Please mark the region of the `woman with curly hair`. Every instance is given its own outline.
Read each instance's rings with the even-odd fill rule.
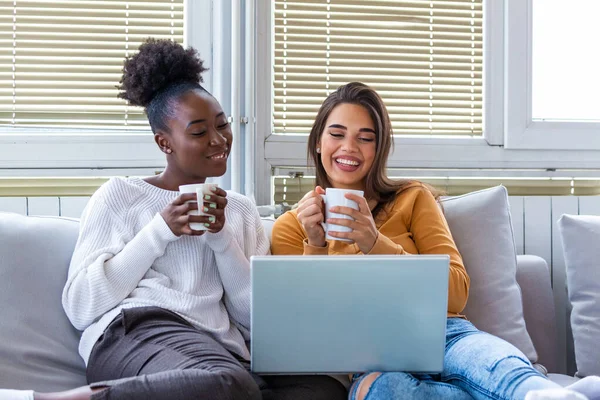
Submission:
[[[158,147],[166,156],[167,166],[161,174],[145,178],[114,178],[105,183],[92,197],[82,215],[80,231],[63,293],[63,306],[73,325],[83,331],[79,351],[87,366],[88,386],[61,393],[34,393],[30,391],[0,391],[0,399],[236,399],[342,399],[347,396],[344,387],[334,379],[326,376],[260,377],[249,372],[250,304],[250,256],[269,254],[269,243],[253,203],[242,195],[217,188],[204,199],[211,204],[203,210],[210,216],[187,215],[189,211],[197,209],[196,194],[179,194],[179,185],[205,182],[206,178],[224,175],[232,140],[231,128],[218,101],[200,85],[204,68],[194,49],[185,49],[172,41],[148,39],[134,56],[126,60],[119,95],[133,105],[144,107]],[[192,230],[190,222],[205,224],[207,231]]]

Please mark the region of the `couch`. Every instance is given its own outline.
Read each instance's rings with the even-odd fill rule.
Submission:
[[[80,334],[70,323],[61,307],[61,296],[72,251],[78,237],[78,220],[58,217],[28,216],[0,212],[0,321],[0,388],[33,389],[39,391],[60,391],[86,384],[85,367],[77,351]],[[526,331],[515,330],[510,334],[530,337],[535,357],[532,361],[543,372],[549,371],[550,378],[564,385],[571,383],[577,378],[555,373],[557,344],[555,312],[548,268],[544,260],[533,255],[517,256],[513,254],[516,266],[515,285],[521,291],[514,296],[523,315]],[[498,202],[507,196],[504,188],[482,193],[489,199],[484,208],[479,210],[472,197],[443,202],[452,233],[463,256],[467,270],[477,261],[473,256],[464,257],[473,250],[469,246],[473,244],[481,245],[477,240],[489,240],[493,245],[486,251],[484,263],[489,264],[495,259],[493,248],[501,245],[489,230],[500,213],[494,208],[505,207],[509,224],[510,216],[507,205],[495,205],[488,202],[491,195]],[[473,279],[471,292],[477,295],[477,285],[485,284]],[[264,218],[264,225],[270,233],[272,220]],[[460,226],[469,222],[469,218],[476,218],[475,226]],[[520,341],[527,338],[508,336],[510,340]],[[463,236],[469,236],[474,229],[473,237],[466,241]],[[505,236],[513,234],[505,230],[499,232]],[[485,312],[479,319],[485,324]],[[501,323],[499,329],[503,329],[508,323]],[[474,302],[486,302],[477,298]],[[480,229],[488,230],[484,235]],[[491,325],[490,330],[498,329]]]

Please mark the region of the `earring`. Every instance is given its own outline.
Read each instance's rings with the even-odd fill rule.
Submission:
[[[171,154],[172,153],[172,149],[168,148],[167,147],[164,151],[168,154]]]
[[[319,154],[321,153],[321,149],[320,148],[316,148],[316,153]]]

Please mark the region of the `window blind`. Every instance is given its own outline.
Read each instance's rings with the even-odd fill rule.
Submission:
[[[88,1],[66,0],[0,0],[0,125],[6,129],[12,127],[89,128],[131,130],[150,129],[141,108],[128,106],[124,100],[117,98],[117,86],[121,75],[124,58],[134,53],[142,42],[148,37],[171,39],[183,44],[184,25],[183,0],[148,1],[94,0]]]
[[[276,0],[274,7],[274,41],[273,126],[274,133],[308,134],[320,104],[329,93],[341,85],[353,81],[362,81],[377,90],[387,105],[395,134],[454,135],[478,136],[482,134],[482,0],[401,1],[385,0],[304,0],[300,1]]]
[[[510,195],[517,196],[566,196],[570,195],[581,196],[600,195],[600,178],[514,178],[509,177],[447,178],[442,177],[436,178],[406,177],[406,179],[413,179],[427,183],[449,196],[455,196],[503,184],[507,189]],[[295,204],[308,192],[314,189],[315,181],[313,177],[305,176],[288,177],[284,176],[274,176],[273,180],[274,194],[274,204],[286,203],[291,206]],[[393,179],[401,179],[396,177]]]

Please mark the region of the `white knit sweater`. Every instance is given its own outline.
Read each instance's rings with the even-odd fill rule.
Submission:
[[[178,196],[178,192],[160,189],[138,178],[113,178],[102,186],[92,197],[82,215],[80,233],[72,258],[62,300],[67,316],[76,328],[84,331],[79,348],[80,354],[87,364],[92,348],[105,329],[124,307],[157,306],[176,312],[200,330],[210,333],[227,349],[247,359],[250,355],[245,341],[249,340],[250,320],[250,256],[269,254],[269,244],[256,209],[248,198],[233,192],[227,192],[228,203],[225,209],[226,224],[218,234],[206,233],[202,236],[174,235],[159,213]]]

